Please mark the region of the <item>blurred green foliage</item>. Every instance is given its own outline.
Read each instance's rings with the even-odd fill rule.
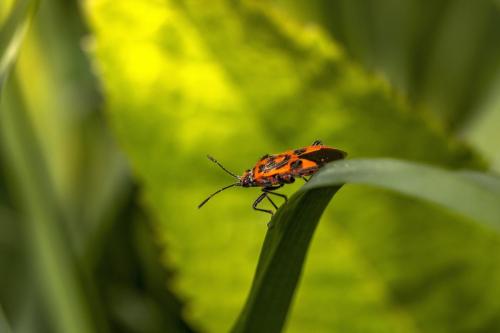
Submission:
[[[2,94],[0,122],[1,138],[1,220],[0,303],[7,321],[14,332],[163,332],[167,330],[191,331],[181,317],[179,301],[165,286],[168,274],[160,262],[156,237],[152,231],[152,220],[143,214],[124,156],[119,152],[107,130],[101,111],[101,99],[96,80],[79,43],[86,32],[77,2],[45,1],[39,7],[25,45],[18,57],[16,70],[12,71]],[[12,2],[12,10],[1,30],[3,55],[15,55],[21,30],[31,18],[26,8],[35,6],[37,1]],[[127,256],[126,264],[112,265],[123,253]],[[2,68],[1,78],[5,76],[7,66]]]
[[[42,0],[1,99],[0,205],[0,327],[8,322],[15,332],[73,332],[80,331],[147,332],[202,331],[221,332],[229,330],[245,302],[268,218],[250,210],[258,190],[227,191],[199,211],[195,207],[205,196],[231,180],[203,157],[209,152],[237,173],[252,166],[261,155],[307,145],[317,138],[348,151],[351,157],[398,157],[452,168],[499,169],[499,84],[500,80],[499,5],[490,0],[421,2],[415,1],[212,1],[169,1]],[[287,332],[495,332],[500,329],[500,239],[498,235],[441,208],[364,186],[347,186],[340,191],[318,227],[287,327]],[[5,23],[10,6],[4,5],[1,13]],[[298,184],[284,190],[288,195],[297,190]]]
[[[493,89],[492,81],[496,79],[500,63],[500,46],[497,41],[500,33],[500,27],[498,23],[498,3],[489,0],[469,1],[455,1],[441,0],[430,2],[408,0],[397,2],[391,1],[327,0],[318,0],[306,5],[302,2],[290,0],[276,0],[304,20],[315,20],[333,36],[343,43],[348,53],[369,68],[377,72],[383,72],[394,85],[406,92],[409,100],[416,105],[422,105],[438,116],[444,127],[458,131],[467,124],[478,109],[478,105]]]

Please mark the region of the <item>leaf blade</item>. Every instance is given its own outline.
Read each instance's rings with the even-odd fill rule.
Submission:
[[[16,58],[19,50],[24,39],[24,36],[29,26],[31,19],[34,15],[38,2],[37,0],[19,0],[16,4],[9,15],[6,21],[2,26],[0,30],[0,87],[2,87],[9,70]]]
[[[302,266],[312,237],[323,211],[332,197],[341,186],[317,189],[295,195],[290,199],[290,203],[286,205],[287,209],[281,209],[272,220],[265,239],[251,292],[246,305],[231,332],[279,332],[283,326],[302,270]]]
[[[462,214],[475,220],[482,221],[496,228],[500,228],[500,197],[498,193],[498,178],[482,173],[455,172],[420,164],[393,159],[359,159],[357,160],[347,160],[329,164],[306,185],[302,190],[345,183],[359,183],[377,186],[420,198],[432,202],[436,203]]]
[[[500,230],[500,205],[500,182],[496,177],[481,173],[449,171],[421,164],[392,159],[358,159],[337,161],[326,166],[291,198],[287,205],[282,206],[271,221],[272,227],[268,230],[262,249],[251,290],[246,303],[232,330],[233,333],[252,332],[280,332],[283,328],[291,302],[297,286],[309,245],[320,218],[332,196],[346,183],[357,183],[377,186],[436,203]]]

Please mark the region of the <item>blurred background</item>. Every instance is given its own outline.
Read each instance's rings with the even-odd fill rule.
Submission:
[[[93,0],[40,0],[13,69],[2,88],[0,115],[0,332],[227,332],[244,304],[269,218],[250,209],[258,189],[232,189],[220,195],[200,210],[195,207],[209,194],[232,180],[204,157],[209,152],[237,175],[254,164],[261,155],[309,145],[317,139],[348,152],[350,157],[387,157],[402,158],[450,168],[500,172],[500,2],[492,0],[382,1],[313,0],[225,1]],[[373,188],[350,184],[339,192],[326,212],[315,236],[287,324],[286,332],[500,332],[500,236],[444,209]],[[3,34],[9,27],[8,15],[23,1],[3,0],[0,5]],[[301,185],[296,183],[283,191],[291,195]]]

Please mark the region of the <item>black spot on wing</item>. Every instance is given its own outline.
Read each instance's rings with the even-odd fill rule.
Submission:
[[[343,151],[332,148],[322,148],[322,149],[301,155],[301,159],[306,159],[314,162],[321,166],[332,161],[342,159],[348,154]]]
[[[294,161],[290,164],[290,168],[293,170],[299,169],[301,168],[303,163],[301,159],[299,159]]]

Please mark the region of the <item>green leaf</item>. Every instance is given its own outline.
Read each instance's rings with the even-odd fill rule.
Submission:
[[[95,327],[100,326],[92,321],[90,299],[83,286],[75,255],[63,229],[66,218],[54,192],[54,188],[49,175],[45,157],[40,148],[27,114],[26,109],[19,92],[16,80],[11,80],[7,86],[5,91],[9,98],[2,101],[1,125],[2,151],[6,167],[10,173],[9,183],[11,187],[16,189],[15,196],[16,202],[20,207],[20,219],[24,225],[32,267],[36,273],[40,290],[46,303],[50,305],[46,307],[53,324],[52,329],[59,332],[78,332],[100,331]]]
[[[329,187],[331,188],[316,189],[306,192],[299,193],[291,198],[288,204],[278,211],[270,222],[269,227],[262,249],[253,284],[245,306],[231,332],[280,332],[285,321],[302,269],[303,263],[313,235],[322,213],[333,195],[341,187]]]
[[[481,173],[456,172],[410,162],[390,159],[362,159],[358,160],[343,160],[328,164],[292,197],[289,202],[281,207],[270,222],[270,227],[266,235],[253,283],[246,305],[234,327],[232,332],[281,332],[302,270],[303,264],[314,232],[321,216],[331,198],[343,184],[366,184],[391,190],[442,205],[454,211],[468,216],[500,231],[500,178]]]
[[[347,52],[368,68],[381,72],[416,105],[429,110],[440,120],[445,128],[459,129],[479,113],[478,104],[494,83],[498,70],[500,55],[500,48],[496,42],[500,25],[500,12],[494,0],[464,1],[435,1],[427,3],[412,0],[394,1],[375,1],[315,0],[304,5],[302,1],[288,0],[278,1],[300,15],[304,20],[318,22],[337,40],[345,47]]]
[[[498,129],[500,122],[500,94],[497,93],[500,91],[500,71],[495,71],[498,73],[495,84],[491,88],[489,94],[484,100],[476,116],[468,125],[464,130],[462,134],[465,139],[476,147],[490,162],[490,169],[499,173],[500,171],[500,151],[498,148],[498,142],[500,142],[500,132]]]
[[[371,185],[395,191],[436,203],[475,220],[483,222],[495,228],[500,228],[500,179],[492,175],[477,173],[453,172],[420,164],[388,159],[346,160],[332,163],[327,166],[303,188],[304,190],[348,183],[357,183]]]
[[[62,226],[65,219],[64,210],[59,204],[49,172],[45,157],[27,112],[28,109],[19,88],[19,81],[14,77],[6,86],[5,97],[2,93],[2,103],[0,115],[0,142],[2,157],[9,175],[8,181],[19,210],[19,218],[22,222],[28,243],[30,264],[34,270],[29,272],[36,275],[37,295],[45,300],[43,310],[48,315],[51,329],[60,332],[82,332],[99,331],[99,325],[91,319],[90,302],[79,273],[72,246],[67,240]],[[36,9],[37,1],[21,1],[16,2],[10,15],[0,31],[0,84],[4,85],[9,69],[15,60],[25,33]]]
[[[5,315],[2,307],[0,303],[0,331],[6,333],[11,333],[12,331],[10,326]]]
[[[6,20],[3,24],[0,30],[0,87],[2,87],[9,70],[15,60],[32,17],[33,17],[38,1],[36,0],[18,0],[15,4]]]

